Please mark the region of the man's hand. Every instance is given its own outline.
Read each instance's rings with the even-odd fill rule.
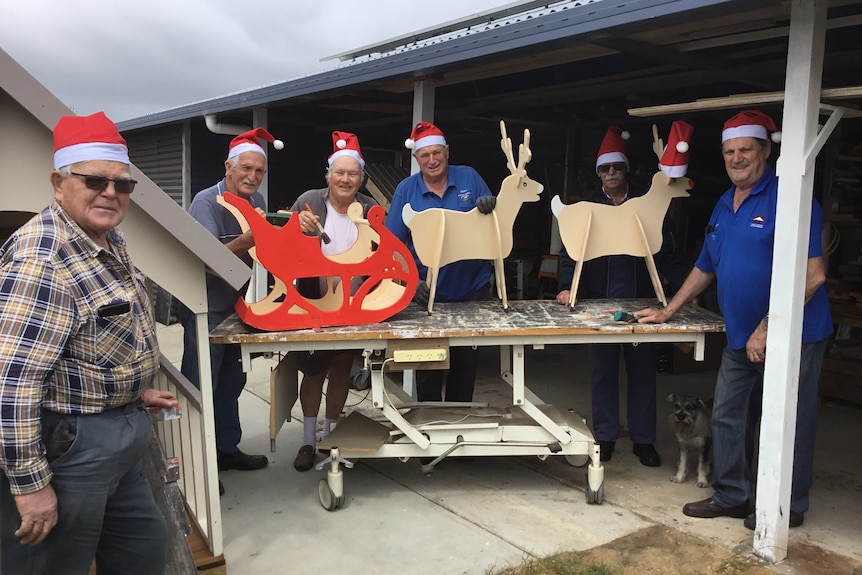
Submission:
[[[427,308],[430,297],[430,289],[425,281],[420,281],[418,285],[415,293],[413,297],[413,301],[423,308]]]
[[[765,361],[767,331],[767,327],[761,321],[746,343],[746,353],[749,360],[754,363],[761,363]]]
[[[176,397],[169,391],[153,389],[146,389],[142,395],[142,401],[152,414],[164,409],[176,408],[179,412],[179,403]]]
[[[564,290],[559,292],[556,298],[557,303],[564,305],[569,305],[569,301],[571,293],[571,290]],[[572,305],[573,305],[577,302],[576,298]]]
[[[57,499],[53,487],[49,484],[41,490],[27,494],[13,496],[22,522],[14,535],[21,538],[21,543],[27,545],[36,545],[42,542],[56,525],[58,520],[57,505]]]
[[[657,309],[651,308],[647,308],[642,310],[636,311],[632,314],[638,319],[638,323],[665,323],[674,315],[665,308]]]
[[[488,214],[493,211],[496,205],[496,197],[492,196],[483,196],[477,199],[476,206],[480,213],[484,214]]]

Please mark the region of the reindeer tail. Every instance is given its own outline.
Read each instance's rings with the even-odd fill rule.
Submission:
[[[551,210],[555,217],[559,218],[560,214],[565,206],[559,196],[554,196],[551,201]]]
[[[409,223],[417,213],[416,211],[412,209],[411,205],[408,203],[403,206],[402,211],[402,219],[405,225],[408,225]]]

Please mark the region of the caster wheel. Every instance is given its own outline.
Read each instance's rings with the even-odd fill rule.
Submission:
[[[332,511],[338,508],[343,504],[344,496],[336,497],[329,485],[326,479],[321,479],[318,485],[318,490],[319,500],[323,508],[329,511]]]
[[[567,464],[574,467],[579,468],[585,466],[590,460],[589,455],[584,454],[582,455],[568,455],[564,456]]]
[[[587,504],[601,504],[603,501],[604,484],[603,481],[596,491],[591,490],[588,479],[585,482],[585,496]]]
[[[370,374],[365,370],[361,370],[352,377],[351,387],[359,391],[367,390],[370,386]]]

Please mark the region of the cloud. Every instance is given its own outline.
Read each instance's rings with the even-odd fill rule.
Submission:
[[[149,0],[145,2],[125,2],[113,0],[31,0],[27,2],[2,2],[0,9],[0,46],[79,115],[104,110],[116,122],[194,102],[276,83],[338,66],[337,60],[320,63],[319,59],[491,8],[500,3],[493,0],[465,0],[420,4],[396,0],[351,1],[343,0],[266,0],[249,5],[223,0]]]

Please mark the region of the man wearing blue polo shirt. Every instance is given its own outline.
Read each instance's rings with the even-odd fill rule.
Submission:
[[[714,455],[713,497],[684,505],[683,513],[690,517],[711,518],[724,516],[743,518],[746,528],[755,529],[755,519],[749,499],[754,492],[752,465],[756,426],[760,418],[776,213],[778,181],[774,170],[767,162],[771,152],[770,131],[775,138],[776,126],[770,117],[758,111],[743,111],[726,122],[722,135],[722,150],[726,170],[733,185],[720,199],[710,219],[702,252],[685,283],[665,309],[635,312],[642,322],[662,323],[717,278],[719,303],[725,320],[728,344],[724,351],[716,385],[712,427]],[[825,268],[822,258],[821,230],[822,212],[818,201],[812,200],[807,267],[793,472],[789,527],[801,526],[809,506],[808,493],[813,480],[814,439],[817,411],[819,374],[832,324],[825,284]]]
[[[469,166],[449,166],[449,147],[442,132],[430,122],[419,122],[414,127],[410,137],[404,144],[411,149],[421,171],[404,179],[396,188],[386,221],[386,227],[410,248],[419,270],[420,279],[426,279],[427,269],[417,257],[410,232],[401,216],[403,206],[409,203],[416,212],[432,208],[441,208],[466,212],[476,207],[482,214],[488,214],[495,208],[496,200],[479,174]],[[442,401],[444,384],[446,401],[470,402],[472,398],[478,357],[477,350],[469,347],[458,347],[450,349],[450,368],[447,372],[442,370],[422,371],[417,374],[417,396],[420,401]],[[490,300],[490,262],[483,260],[465,260],[445,265],[439,273],[434,301],[445,302]],[[426,308],[430,291],[425,281],[420,281],[413,301]]]

